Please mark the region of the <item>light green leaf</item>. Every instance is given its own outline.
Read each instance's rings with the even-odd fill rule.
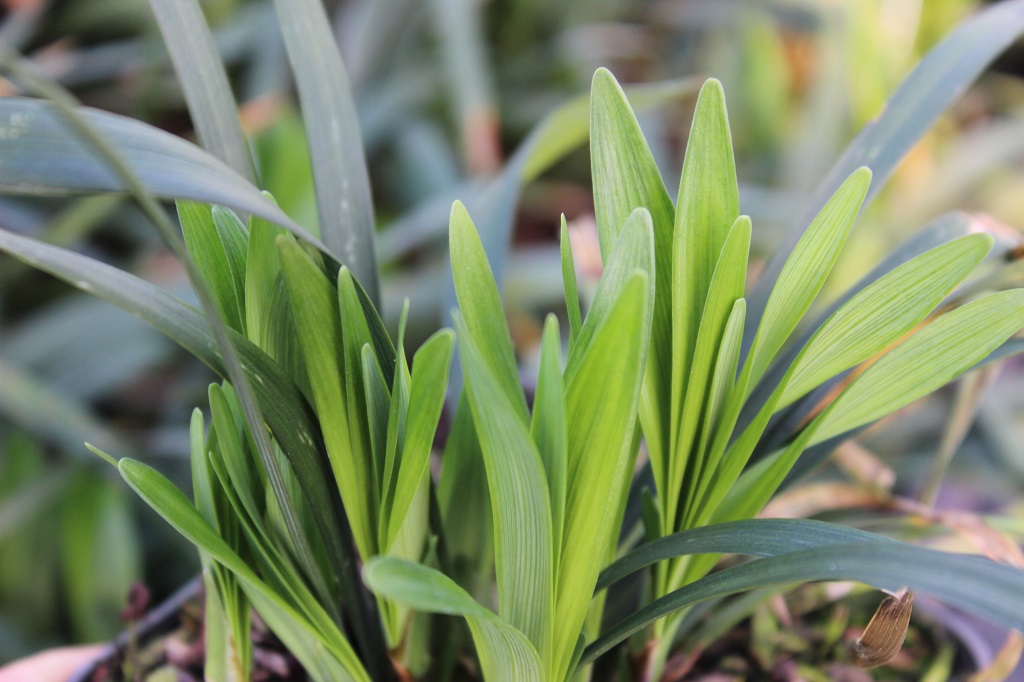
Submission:
[[[674,296],[672,281],[673,226],[676,213],[659,171],[626,96],[609,71],[600,68],[593,77],[591,100],[591,159],[595,204],[595,212],[602,255],[607,267],[617,238],[635,209],[644,207],[650,214],[654,244],[654,259],[650,268],[646,268],[655,291],[652,337],[640,416],[657,481],[664,482],[668,468],[663,464],[669,444],[671,418],[666,412],[671,400],[672,315]]]
[[[675,419],[682,413],[685,389],[691,371],[701,371],[691,365],[711,281],[730,230],[739,215],[739,199],[731,136],[722,84],[710,78],[701,88],[688,141],[679,187],[672,245],[671,275],[672,301],[670,415]],[[680,457],[679,422],[670,424],[670,450],[673,463]],[[666,464],[670,471],[676,467]]]
[[[374,467],[369,430],[370,424],[366,404],[363,399],[366,390],[363,383],[363,349],[367,344],[374,348],[372,336],[360,302],[355,280],[347,267],[342,267],[338,273],[337,286],[337,298],[341,322],[341,350],[343,354],[344,388],[345,403],[348,411],[350,446],[353,455],[366,463],[368,494],[368,514],[374,514],[380,506],[381,492]],[[376,532],[380,533],[387,529],[378,527]]]
[[[565,217],[563,213],[561,217],[560,240],[560,252],[563,283],[569,328],[569,342],[571,347],[574,338],[578,336],[582,324],[582,320],[575,266]]]
[[[384,466],[386,457],[387,439],[391,406],[391,395],[371,346],[367,343],[362,350],[362,368],[370,445],[372,452],[372,468],[374,480],[378,486],[382,486]],[[378,527],[385,527],[382,522]],[[380,509],[383,513],[383,504]]]
[[[493,513],[499,614],[512,625],[522,631],[535,646],[543,662],[551,661],[554,608],[552,524],[548,486],[541,457],[531,438],[527,425],[498,382],[472,334],[457,314],[456,321],[467,394],[484,459]]]
[[[1024,326],[1024,288],[994,294],[967,304],[941,317],[914,335],[870,367],[849,386],[823,416],[812,443],[817,443],[877,419],[898,409],[944,385],[981,360]]]
[[[994,4],[979,12],[956,28],[922,59],[889,99],[877,118],[862,129],[820,184],[813,199],[759,279],[750,297],[750,309],[753,316],[762,310],[787,256],[804,231],[804,225],[850,173],[860,166],[870,166],[876,175],[876,180],[868,195],[869,201],[884,186],[899,162],[944,111],[963,94],[971,83],[1024,32],[1024,3],[1012,1]]]
[[[668,483],[661,496],[665,514],[664,528],[674,529],[679,527],[679,514],[685,511],[679,504],[679,491],[689,491],[688,500],[692,500],[703,468],[702,455],[695,447],[701,434],[709,431],[711,424],[699,422],[708,405],[709,390],[719,349],[722,345],[724,333],[736,303],[743,296],[751,234],[751,223],[748,217],[740,216],[731,227],[721,247],[713,274],[707,286],[707,294],[695,342],[681,413],[673,413],[679,420],[674,429],[675,436]]]
[[[903,264],[865,288],[833,314],[816,332],[798,358],[785,383],[785,389],[775,409],[781,409],[831,377],[875,355],[910,331],[950,293],[984,257],[994,241],[988,234],[972,234],[933,249]]]
[[[249,219],[249,233],[244,290],[245,294],[245,302],[246,336],[264,350],[275,357],[268,339],[273,335],[270,330],[275,327],[272,312],[272,305],[275,289],[279,284],[280,262],[275,244],[276,237],[284,233],[283,229],[263,219],[254,216]]]
[[[419,611],[464,616],[469,625],[485,679],[512,682],[539,682],[545,679],[540,659],[535,648],[523,633],[473,600],[471,596],[442,573],[422,565],[389,557],[373,557],[364,567],[364,580],[375,593]]]
[[[370,466],[367,452],[353,450],[344,380],[342,374],[343,351],[337,295],[334,288],[315,264],[294,241],[282,235],[276,242],[296,328],[307,366],[316,409],[335,480],[361,556],[368,557],[376,554],[376,504],[371,505],[374,486],[369,476]]]
[[[454,202],[451,212],[449,237],[453,278],[460,310],[465,321],[467,333],[471,334],[475,345],[504,395],[524,423],[528,420],[529,414],[521,388],[516,362],[499,293],[478,234],[462,202]]]
[[[185,496],[170,482],[151,467],[131,459],[122,459],[117,465],[122,477],[145,501],[173,527],[201,550],[233,573],[241,582],[250,600],[275,632],[296,656],[308,671],[319,671],[318,680],[351,679],[361,682],[370,682],[370,678],[347,641],[322,610],[315,623],[307,619],[267,586],[203,519]]]
[[[178,203],[178,214],[187,248],[212,293],[218,310],[226,325],[233,330],[241,332],[245,330],[244,319],[241,315],[242,292],[237,289],[224,244],[221,239],[212,217],[210,206],[183,201]]]
[[[636,453],[635,427],[644,369],[646,346],[653,306],[649,294],[650,281],[644,271],[635,271],[618,293],[611,309],[602,321],[591,313],[584,324],[584,338],[587,325],[603,322],[581,354],[577,370],[566,381],[566,411],[569,439],[565,526],[557,589],[555,679],[566,677],[593,595],[593,590],[603,558],[609,556],[617,537]],[[628,245],[624,231],[613,261],[621,257],[619,250]],[[650,240],[650,228],[647,222],[646,235]]]
[[[256,524],[262,525],[265,488],[265,483],[255,467],[256,463],[247,451],[241,434],[224,390],[217,383],[209,386],[209,400],[213,425],[216,432],[217,455],[230,479],[231,487],[237,496],[249,518]]]
[[[554,548],[562,548],[567,482],[567,444],[565,395],[562,377],[560,338],[558,323],[554,315],[548,315],[543,330],[541,345],[541,352],[531,425],[531,435],[543,462],[549,489],[552,521],[552,543]],[[558,575],[560,552],[556,550],[554,558],[554,575]]]
[[[704,407],[703,425],[700,435],[700,441],[695,451],[697,465],[687,480],[687,495],[682,508],[683,518],[678,527],[689,528],[695,524],[694,518],[699,509],[699,503],[705,493],[713,471],[718,467],[738,417],[738,410],[725,411],[736,391],[743,391],[736,378],[743,333],[746,307],[744,299],[738,299],[734,304],[722,335],[722,341],[716,358],[708,395]]]
[[[232,280],[238,314],[244,324],[239,331],[244,333],[246,317],[245,300],[246,261],[248,249],[248,241],[249,237],[247,228],[232,211],[221,206],[213,206],[212,211],[213,223],[220,241],[223,247]]]
[[[778,351],[788,338],[810,306],[836,261],[857,216],[871,181],[871,172],[865,167],[854,172],[837,191],[814,220],[789,257],[769,298],[747,361],[751,366],[748,391],[757,383]]]
[[[454,347],[454,334],[449,330],[443,330],[430,337],[416,353],[413,362],[407,421],[402,454],[392,506],[388,514],[388,531],[387,542],[381,548],[386,551],[397,536],[418,490],[428,469],[429,456],[445,396],[448,373]]]
[[[638,270],[648,275],[648,301],[654,300],[655,284],[652,271],[655,266],[655,247],[650,213],[645,209],[639,208],[631,213],[606,264],[592,302],[580,331],[570,349],[564,374],[567,385],[573,380],[597,335],[606,323],[618,303],[621,293]],[[630,343],[638,347],[646,348],[651,336],[650,329],[644,329],[644,336]],[[651,394],[645,391],[641,400],[648,398]]]

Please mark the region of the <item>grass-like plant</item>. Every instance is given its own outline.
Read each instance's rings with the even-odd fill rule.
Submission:
[[[102,454],[140,496],[200,550],[206,584],[207,678],[244,681],[250,674],[250,609],[254,609],[316,680],[382,680],[430,673],[446,680],[471,650],[486,680],[566,680],[587,674],[589,663],[634,636],[646,679],[657,679],[688,608],[703,601],[763,587],[817,580],[856,580],[888,591],[911,588],[1021,630],[1023,572],[991,561],[929,550],[843,526],[810,521],[754,519],[799,463],[986,361],[1021,349],[1005,342],[1024,326],[1024,289],[981,294],[963,285],[993,247],[988,234],[918,241],[857,284],[819,318],[809,313],[871,189],[872,173],[848,154],[814,215],[748,294],[746,285],[752,222],[741,214],[724,94],[718,81],[707,81],[697,100],[676,202],[670,197],[625,95],[608,71],[596,72],[589,103],[594,203],[605,270],[586,315],[580,308],[573,257],[563,224],[561,254],[569,333],[551,316],[545,321],[535,395],[528,401],[485,246],[463,204],[455,203],[448,226],[456,329],[438,331],[407,360],[403,321],[393,341],[379,317],[372,212],[353,111],[319,2],[278,2],[310,129],[334,135],[314,148],[321,232],[317,239],[295,224],[254,187],[229,104],[193,108],[204,144],[238,171],[191,145],[117,117],[77,108],[52,91],[55,105],[25,100],[0,102],[9,127],[0,139],[0,185],[8,191],[125,190],[133,192],[189,269],[201,311],[126,273],[71,252],[0,230],[0,249],[139,315],[219,372],[226,380],[209,388],[209,420],[197,409],[190,426],[193,500],[144,463]],[[648,569],[649,589],[633,615],[602,623],[603,605],[624,577]],[[462,382],[438,477],[429,465],[457,342]],[[1006,9],[994,10],[963,29],[958,42],[1008,31]],[[961,64],[940,49],[914,88]],[[155,204],[153,194],[177,199],[180,236]],[[655,488],[631,495],[641,449]],[[884,118],[859,143],[864,150],[892,135]],[[720,554],[762,557],[711,573]],[[220,82],[213,67],[191,70],[192,85]],[[631,505],[639,507],[639,531],[623,527]],[[445,614],[465,618],[470,642]]]

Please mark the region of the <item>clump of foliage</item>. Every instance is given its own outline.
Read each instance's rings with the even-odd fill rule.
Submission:
[[[596,217],[605,269],[586,315],[580,308],[573,256],[563,223],[561,255],[568,331],[551,315],[544,324],[536,392],[528,402],[486,248],[464,205],[455,203],[448,223],[455,329],[436,332],[409,359],[405,349],[407,308],[393,340],[381,322],[368,183],[340,65],[318,3],[294,3],[301,15],[284,23],[292,61],[320,66],[299,76],[309,126],[335,136],[313,149],[322,232],[316,238],[296,225],[244,177],[194,147],[118,117],[75,108],[54,93],[56,105],[24,100],[2,103],[13,127],[2,172],[20,168],[22,187],[131,190],[187,266],[202,309],[193,308],[143,280],[69,251],[0,231],[0,249],[141,316],[219,372],[226,381],[209,387],[209,420],[197,409],[191,423],[192,500],[148,464],[103,454],[141,497],[200,550],[206,585],[207,677],[248,680],[252,608],[317,680],[386,680],[399,675],[451,677],[470,653],[487,680],[569,680],[632,637],[646,678],[657,680],[687,611],[697,603],[758,588],[816,580],[855,580],[886,590],[922,591],[1011,627],[1022,628],[1021,571],[991,561],[928,550],[832,523],[754,518],[801,462],[989,359],[1021,350],[1007,341],[1024,326],[1024,289],[981,294],[964,285],[994,247],[986,233],[918,241],[857,284],[819,318],[809,314],[871,189],[872,171],[838,167],[843,176],[754,291],[746,292],[752,221],[742,214],[722,85],[711,79],[700,89],[675,203],[668,192],[624,92],[606,69],[594,75],[589,122]],[[205,144],[251,178],[244,142],[222,108],[206,109]],[[633,614],[602,619],[628,575],[647,571],[646,590]],[[430,469],[431,453],[446,395],[456,408],[438,476]],[[182,239],[153,200],[153,193],[176,199]],[[641,449],[654,487],[633,492]],[[762,557],[711,572],[726,553]],[[456,345],[461,383],[449,376]],[[297,33],[300,19],[312,20],[312,35]],[[463,617],[469,636],[446,617]]]

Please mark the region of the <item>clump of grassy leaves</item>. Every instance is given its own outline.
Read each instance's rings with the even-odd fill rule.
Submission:
[[[563,228],[562,266],[568,315],[567,349],[555,317],[545,322],[536,396],[528,405],[484,243],[461,203],[451,209],[449,240],[455,296],[454,330],[437,332],[407,361],[402,323],[395,343],[379,320],[369,188],[340,64],[318,2],[281,2],[281,16],[310,126],[341,136],[313,154],[322,242],[293,223],[244,178],[246,154],[236,154],[239,137],[207,127],[208,143],[239,172],[192,146],[117,117],[77,109],[54,91],[55,106],[22,100],[3,103],[17,133],[4,136],[5,187],[131,190],[187,265],[202,311],[126,273],[68,251],[0,231],[0,249],[138,314],[199,357],[227,380],[210,388],[210,426],[198,411],[190,427],[194,500],[141,461],[108,458],[140,496],[200,549],[207,586],[208,673],[219,679],[248,679],[250,608],[255,609],[316,680],[385,680],[400,674],[448,676],[469,650],[456,628],[439,638],[434,613],[464,617],[480,670],[488,680],[567,680],[631,636],[646,653],[644,676],[657,679],[686,611],[698,602],[759,588],[815,580],[853,579],[891,592],[907,587],[1021,629],[1021,571],[989,561],[927,550],[845,527],[820,522],[753,519],[804,456],[914,401],[996,354],[1019,350],[1004,343],[1024,326],[1024,289],[965,298],[960,287],[993,246],[983,233],[930,242],[857,285],[821,320],[807,315],[872,188],[868,168],[848,169],[748,299],[745,288],[752,221],[741,215],[723,88],[710,80],[699,95],[676,202],[672,201],[622,89],[605,69],[594,76],[590,121],[595,207],[605,271],[586,315],[580,310],[572,254]],[[428,465],[457,339],[463,384],[438,479]],[[604,602],[624,577],[649,570],[649,594],[635,613],[602,626]],[[655,487],[638,498],[644,543],[620,546],[642,439]],[[177,199],[183,241],[154,203],[153,192]],[[718,556],[725,553],[762,557],[711,573]],[[233,131],[224,107],[204,115]],[[142,163],[156,148],[163,165]]]

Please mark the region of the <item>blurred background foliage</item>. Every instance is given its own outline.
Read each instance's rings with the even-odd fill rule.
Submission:
[[[729,102],[744,212],[753,217],[756,254],[770,253],[849,140],[882,109],[889,94],[925,52],[980,4],[972,0],[598,0],[578,4],[535,0],[349,0],[327,3],[355,91],[376,203],[385,318],[394,325],[404,298],[411,298],[410,346],[443,323],[447,274],[445,238],[449,203],[481,193],[546,113],[587,90],[594,68],[606,65],[626,84],[712,74],[723,81]],[[81,446],[85,440],[117,455],[132,455],[186,481],[189,411],[204,402],[210,375],[164,338],[133,318],[6,258],[0,261],[0,663],[50,644],[108,638],[124,626],[118,615],[132,581],[144,580],[159,599],[197,570],[195,552],[149,512]],[[975,376],[868,433],[852,455],[849,447],[814,479],[779,498],[776,514],[817,515],[893,531],[893,488],[928,508],[933,499],[985,514],[1014,537],[1024,534],[1024,408],[1020,364]],[[837,267],[835,286],[849,284],[924,224],[955,208],[965,209],[978,226],[1019,245],[1024,218],[1024,88],[1020,52],[1003,57],[912,150],[880,197],[868,208]],[[140,119],[194,140],[186,106],[147,0],[5,0],[0,41],[30,57],[40,73],[68,88],[85,104]],[[254,148],[261,183],[299,223],[315,227],[316,207],[302,121],[296,110],[283,48],[269,1],[209,0],[203,5],[242,106],[240,114]],[[581,147],[524,188],[508,211],[512,237],[492,243],[492,260],[504,261],[506,302],[523,364],[534,361],[543,311],[559,310],[561,290],[557,237],[560,212],[569,219],[585,299],[599,269],[586,149]],[[184,275],[131,202],[117,197],[1,198],[0,223],[6,228],[88,253],[191,298]],[[678,177],[693,101],[684,97],[640,114],[665,177]],[[1009,266],[998,275],[1021,283],[1021,268]],[[0,79],[0,94],[17,94],[13,85]],[[932,533],[954,543],[956,533]]]

